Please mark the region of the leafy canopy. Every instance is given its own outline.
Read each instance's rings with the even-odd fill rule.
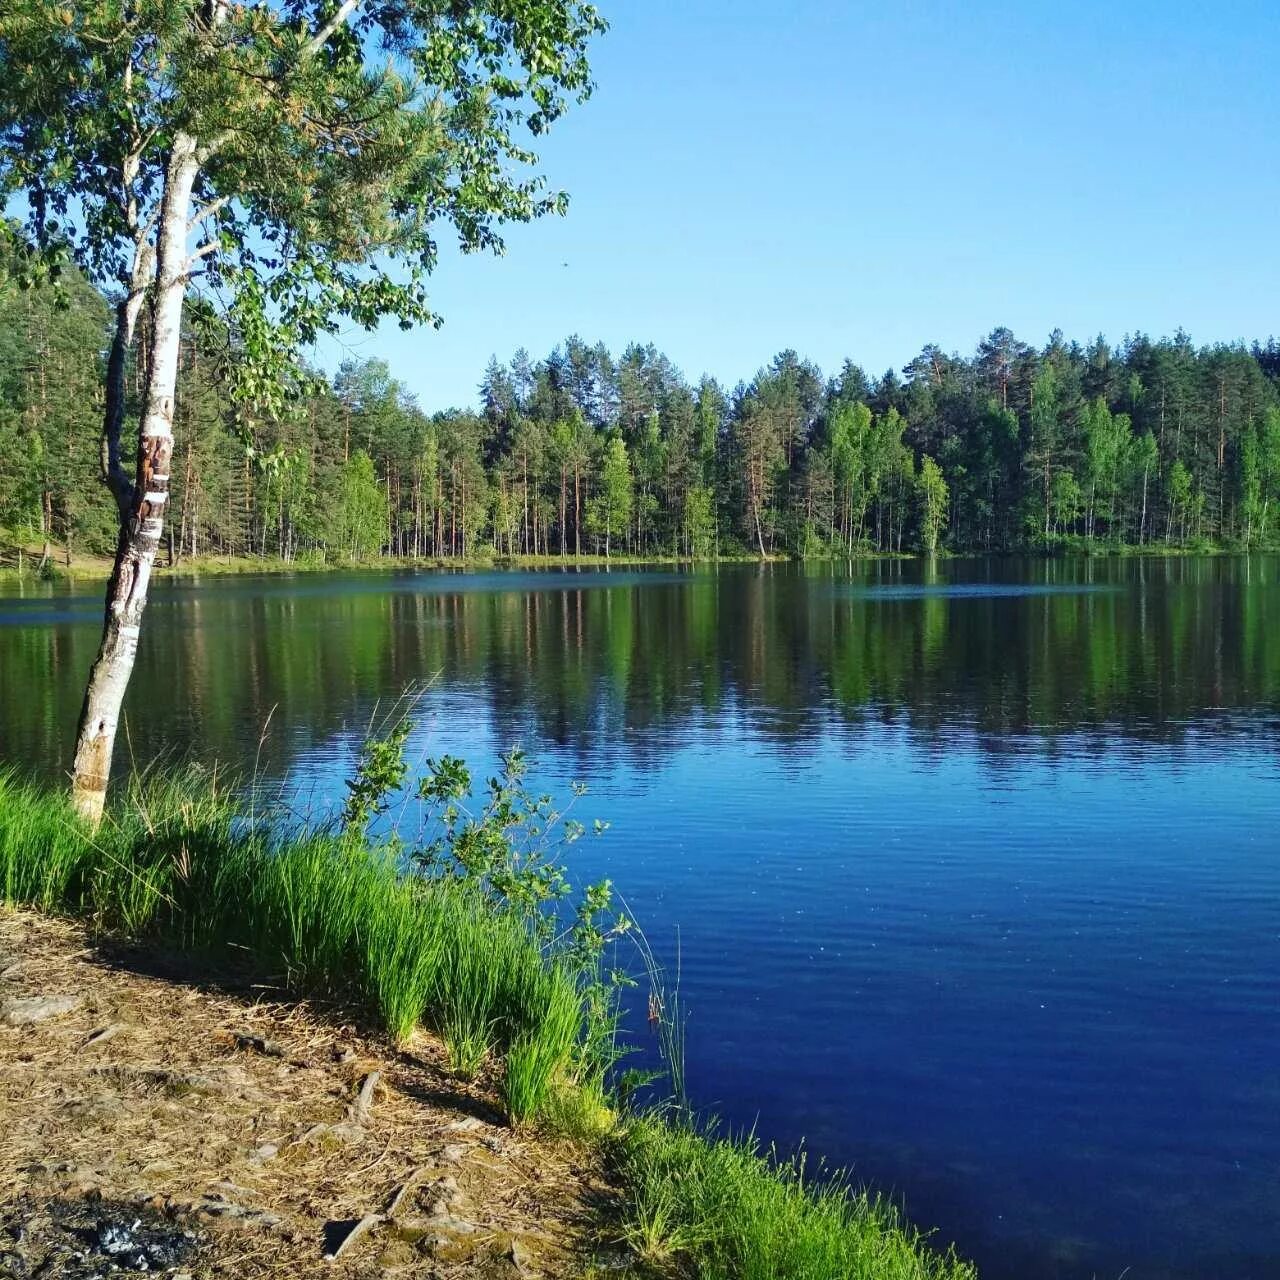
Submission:
[[[54,269],[70,255],[94,283],[128,292],[152,248],[161,211],[166,159],[178,139],[194,140],[199,161],[191,229],[202,228],[190,267],[206,298],[223,298],[247,354],[294,350],[348,319],[366,326],[392,315],[405,327],[434,320],[424,286],[437,256],[437,227],[453,228],[464,251],[501,250],[500,225],[564,210],[565,200],[528,169],[537,159],[522,139],[543,132],[573,100],[591,92],[586,44],[605,24],[593,6],[576,0],[200,0],[101,0],[95,3],[7,0],[0,12],[0,198],[25,195],[27,231]]]

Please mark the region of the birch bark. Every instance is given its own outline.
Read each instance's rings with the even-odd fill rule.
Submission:
[[[156,276],[146,362],[148,375],[140,423],[136,478],[128,490],[113,483],[121,509],[121,527],[113,571],[108,588],[101,644],[89,678],[78,727],[72,786],[72,802],[80,817],[95,826],[102,816],[114,744],[125,694],[135,661],[139,632],[155,557],[163,534],[173,443],[173,413],[183,306],[189,268],[187,240],[192,191],[199,167],[196,138],[179,132],[166,163],[163,198],[157,228]],[[123,338],[126,323],[133,328],[123,303],[116,340]],[[123,350],[117,373],[123,375]]]

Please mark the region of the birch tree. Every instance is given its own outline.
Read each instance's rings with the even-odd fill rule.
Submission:
[[[6,0],[0,10],[0,191],[25,217],[25,231],[52,273],[70,258],[115,300],[101,445],[102,475],[116,502],[119,534],[100,650],[90,674],[77,736],[72,793],[77,810],[91,823],[101,816],[118,720],[134,661],[152,568],[164,527],[169,489],[179,342],[187,294],[222,302],[238,345],[232,395],[264,415],[281,411],[294,353],[345,322],[371,326],[389,315],[406,327],[436,321],[425,292],[441,229],[453,228],[464,250],[501,249],[500,225],[564,209],[564,200],[534,175],[527,136],[538,135],[590,87],[586,45],[604,26],[594,7],[579,0],[128,0]],[[135,355],[146,375],[133,450],[126,443],[126,370]]]
[[[947,522],[949,498],[949,491],[942,470],[932,457],[925,455],[921,461],[921,469],[917,482],[920,536],[923,550],[931,556],[936,553],[940,535]]]

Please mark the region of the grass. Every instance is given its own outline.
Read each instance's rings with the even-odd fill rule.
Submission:
[[[623,1238],[652,1270],[697,1276],[701,1280],[949,1280],[975,1280],[975,1269],[951,1255],[935,1252],[889,1202],[849,1187],[840,1177],[807,1182],[803,1157],[782,1162],[762,1154],[753,1140],[717,1137],[686,1123],[650,1116],[633,1121],[613,1144],[616,1168],[624,1188]]]
[[[890,1204],[833,1179],[807,1180],[803,1160],[774,1160],[749,1140],[731,1139],[660,1113],[620,1115],[589,1047],[600,1029],[587,1014],[591,994],[538,941],[525,920],[483,898],[464,882],[404,873],[394,850],[330,831],[276,832],[242,818],[206,774],[134,779],[111,804],[100,828],[91,834],[77,822],[65,800],[0,771],[0,895],[5,903],[89,919],[101,927],[215,957],[231,948],[302,991],[331,991],[356,999],[401,1042],[423,1023],[441,1034],[453,1069],[469,1077],[493,1061],[497,1090],[513,1124],[545,1126],[606,1154],[623,1193],[613,1235],[632,1249],[639,1275],[721,1280],[975,1280],[971,1266],[933,1250]]]
[[[522,1081],[515,1119],[529,1120],[580,1042],[582,1000],[575,981],[547,959],[525,923],[515,915],[494,911],[464,884],[403,874],[392,852],[325,831],[281,836],[247,824],[203,777],[134,782],[92,836],[79,825],[64,801],[0,773],[0,890],[6,903],[91,918],[102,926],[201,952],[246,952],[274,970],[283,967],[294,990],[337,992],[357,997],[399,1042],[423,1022],[440,1031],[454,1064],[473,1075],[491,1053],[518,1048]]]

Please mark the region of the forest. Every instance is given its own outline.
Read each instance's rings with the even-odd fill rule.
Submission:
[[[334,374],[295,368],[263,412],[230,393],[238,337],[197,306],[182,346],[168,542],[171,561],[225,555],[343,563],[377,558],[846,556],[914,551],[978,552],[1139,547],[1252,549],[1276,544],[1280,497],[1280,343],[1196,346],[1186,334],[1078,344],[1055,332],[1039,348],[998,327],[966,358],[927,344],[902,370],[871,377],[850,358],[832,377],[789,349],[731,389],[706,376],[693,383],[653,345],[632,344],[618,355],[573,335],[540,360],[523,350],[482,370],[475,409],[425,412],[380,360],[344,363]],[[111,554],[117,514],[99,478],[104,367],[111,315],[109,301],[72,272],[58,284],[22,289],[16,273],[0,271],[0,540],[53,566],[76,553]],[[140,397],[146,370],[132,368],[131,394]]]

